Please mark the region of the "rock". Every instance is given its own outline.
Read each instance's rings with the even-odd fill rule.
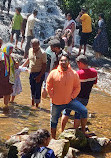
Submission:
[[[18,142],[24,141],[30,136],[28,135],[15,135],[13,136],[9,139],[6,141],[6,145],[9,145],[10,146]]]
[[[29,137],[28,132],[29,132],[29,128],[24,128],[24,129],[16,134],[11,136],[11,138],[6,141],[6,145],[9,145],[10,146],[18,142],[24,141]]]
[[[26,142],[24,141],[16,143],[12,146],[16,146],[19,153],[21,151],[22,145]]]
[[[105,138],[98,138],[97,136],[93,136],[93,137],[88,138],[88,143],[91,150],[91,151],[95,152],[99,152],[104,151],[108,149],[110,146],[110,152],[111,150],[111,146],[110,139],[103,137]]]
[[[23,129],[23,130],[16,134],[17,135],[23,135],[26,134],[24,135],[28,134],[29,130],[30,129],[26,127],[26,128]]]
[[[58,158],[64,158],[66,155],[68,151],[69,147],[70,144],[68,140],[63,139],[57,140],[52,139],[49,144],[48,147],[54,150],[55,156]]]
[[[79,130],[72,129],[68,129],[66,130],[62,133],[60,134],[59,139],[65,139],[69,140],[70,144],[71,147],[79,149],[84,148],[85,148],[87,144],[87,140],[84,134]]]
[[[70,147],[69,148],[67,155],[66,154],[65,158],[77,158],[76,153],[74,148]]]

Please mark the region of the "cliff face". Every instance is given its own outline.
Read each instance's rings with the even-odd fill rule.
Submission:
[[[64,16],[61,11],[59,7],[57,5],[57,0],[22,0],[14,0],[13,2],[12,0],[10,14],[9,16],[5,14],[5,12],[2,13],[4,14],[0,14],[0,34],[4,40],[5,41],[7,42],[9,39],[9,34],[11,30],[10,25],[10,18],[14,15],[15,7],[19,7],[18,6],[22,8],[22,15],[25,16],[30,13],[32,13],[33,10],[36,9],[38,10],[38,13],[37,18],[39,19],[35,25],[35,30],[34,28],[35,36],[41,40],[53,35],[55,30],[59,28],[62,28],[64,23]],[[0,6],[2,6],[2,2],[0,2]],[[6,6],[7,8],[7,4],[6,2]],[[6,11],[6,8],[5,9]]]

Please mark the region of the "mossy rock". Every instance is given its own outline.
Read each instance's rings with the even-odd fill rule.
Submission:
[[[79,130],[72,129],[68,129],[66,130],[60,134],[59,139],[65,139],[69,140],[70,144],[70,148],[71,147],[79,149],[85,148],[87,144],[87,140],[84,134]]]

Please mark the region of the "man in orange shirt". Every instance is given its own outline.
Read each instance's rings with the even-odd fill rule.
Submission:
[[[82,47],[83,44],[84,46],[84,53],[83,53],[85,56],[86,48],[87,41],[92,31],[92,26],[91,17],[87,14],[87,10],[84,8],[82,8],[81,11],[78,16],[76,20],[77,21],[82,23],[82,31],[81,35],[80,44],[78,56],[80,55]]]
[[[46,84],[46,89],[51,99],[52,104],[51,107],[51,130],[52,138],[56,139],[56,129],[58,121],[59,118],[62,111],[67,108],[77,112],[80,114],[84,124],[84,128],[87,122],[87,110],[85,106],[81,103],[75,99],[79,93],[80,91],[80,81],[77,73],[70,67],[69,62],[69,56],[66,54],[62,54],[59,59],[59,65],[57,68],[57,69],[52,70],[48,76]]]

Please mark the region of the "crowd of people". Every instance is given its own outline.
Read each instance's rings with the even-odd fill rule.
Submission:
[[[50,121],[51,127],[51,134],[52,138],[56,139],[56,130],[59,119],[62,111],[63,111],[61,122],[61,130],[64,131],[65,126],[68,120],[71,110],[75,111],[74,128],[77,129],[81,125],[82,132],[85,134],[85,127],[87,123],[88,111],[86,107],[88,103],[89,98],[93,85],[97,83],[97,71],[93,68],[88,67],[88,59],[86,55],[86,46],[92,30],[91,17],[87,14],[87,10],[82,7],[81,11],[75,21],[72,18],[71,12],[66,14],[66,21],[63,30],[61,29],[56,30],[55,35],[44,41],[44,43],[48,43],[49,45],[47,49],[43,50],[40,45],[40,41],[34,37],[33,31],[38,11],[34,10],[32,14],[28,15],[26,19],[23,19],[21,12],[21,8],[16,8],[16,12],[12,20],[12,29],[10,41],[13,42],[13,35],[16,34],[16,39],[15,48],[17,49],[17,45],[19,40],[20,32],[22,35],[21,48],[26,37],[27,40],[24,52],[24,57],[25,61],[21,66],[19,61],[15,61],[11,54],[13,53],[13,45],[8,45],[5,49],[1,49],[3,42],[2,38],[0,38],[0,98],[4,98],[4,106],[3,110],[7,112],[9,108],[8,106],[9,102],[13,103],[16,95],[20,94],[22,90],[20,79],[20,72],[25,71],[29,71],[30,74],[29,77],[32,101],[32,108],[36,109],[38,107],[41,100],[41,93],[43,98],[45,98],[49,95],[51,102],[51,117]],[[27,158],[32,156],[30,155],[36,156],[43,150],[47,158],[55,158],[54,152],[46,147],[50,140],[50,134],[47,130],[43,130],[39,130],[31,135],[27,141],[26,141],[22,151],[21,152],[22,158]],[[99,20],[98,25],[99,27],[97,35],[94,40],[93,49],[97,52],[97,57],[108,49],[108,45],[107,36],[105,28],[104,18],[103,14],[99,14]],[[71,67],[70,62],[70,57],[72,53],[72,49],[75,45],[75,40],[76,22],[78,22],[82,27],[80,34],[81,37],[79,51],[76,60],[79,69],[77,72]],[[84,51],[82,56],[81,54],[81,49],[84,44]]]

